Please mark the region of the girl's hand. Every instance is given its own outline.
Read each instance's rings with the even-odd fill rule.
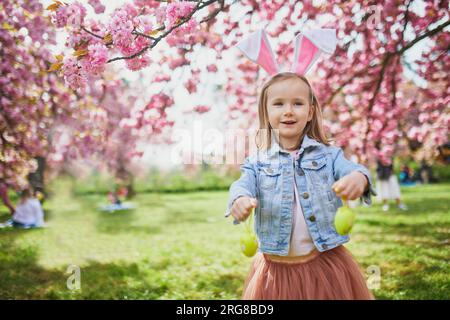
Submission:
[[[365,175],[358,171],[354,171],[335,182],[332,186],[333,191],[340,197],[344,200],[353,200],[357,199],[362,196],[366,189],[368,185],[368,181]]]
[[[246,196],[242,196],[235,200],[232,206],[231,210],[231,214],[234,218],[240,222],[245,221],[252,211],[252,209],[257,207],[256,206],[258,205],[257,199],[248,197]]]

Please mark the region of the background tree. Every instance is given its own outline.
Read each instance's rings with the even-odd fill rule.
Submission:
[[[193,67],[192,77],[185,85],[188,92],[195,92],[202,73],[226,72],[228,76],[223,88],[227,91],[230,118],[247,123],[255,117],[256,89],[267,77],[245,61],[231,66],[220,60],[243,34],[264,26],[272,38],[278,40],[277,55],[281,63],[289,62],[293,51],[292,38],[305,27],[336,27],[339,43],[336,51],[331,58],[321,61],[316,68],[315,87],[325,108],[331,110],[327,130],[341,146],[349,144],[364,163],[373,158],[380,158],[387,163],[395,152],[397,142],[403,139],[417,140],[425,150],[431,145],[437,146],[446,142],[448,134],[448,73],[445,67],[448,63],[449,32],[448,1],[371,1],[367,0],[314,2],[310,1],[184,1],[173,2],[136,0],[128,2],[113,12],[106,23],[84,19],[86,10],[78,1],[69,6],[57,1],[50,7],[57,27],[67,27],[69,38],[68,45],[74,49],[74,55],[81,59],[66,57],[61,67],[67,83],[75,88],[82,87],[87,76],[100,71],[108,63],[124,60],[128,69],[137,70],[155,64],[166,64],[172,70],[192,64],[192,52],[205,48],[215,50],[217,62],[200,71]],[[417,94],[428,102],[419,107],[416,100],[405,94],[405,85],[408,80],[403,72],[406,67],[424,81],[416,87]],[[175,55],[153,60],[150,55],[163,40],[174,50]],[[401,120],[415,108],[421,108],[421,121],[405,124]],[[409,60],[408,53],[425,39],[429,45],[413,60]],[[200,106],[199,111],[206,112],[210,106]],[[170,74],[165,73],[166,80],[170,80]]]

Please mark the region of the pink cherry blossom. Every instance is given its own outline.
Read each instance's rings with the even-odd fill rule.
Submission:
[[[193,108],[194,111],[201,114],[202,113],[208,112],[210,110],[210,106],[202,105],[198,105]]]
[[[208,72],[212,72],[214,73],[218,71],[217,65],[213,64],[211,64],[207,66],[207,70]]]
[[[63,5],[58,8],[56,12],[55,18],[56,22],[56,26],[60,28],[67,26],[65,25],[76,27],[80,27],[83,23],[84,19],[86,15],[86,10],[80,2],[77,1],[73,3],[68,5]]]
[[[82,67],[79,63],[77,59],[73,57],[69,57],[65,59],[63,67],[63,73],[65,82],[73,89],[84,88],[87,80],[87,77]]]
[[[189,1],[184,1],[182,2],[177,2],[169,3],[166,9],[167,28],[171,28],[176,24],[177,24],[179,19],[186,17],[193,11],[197,3]]]
[[[128,59],[126,60],[126,64],[129,70],[136,71],[144,68],[148,66],[151,62],[150,57],[149,59],[148,55],[143,55],[132,59]]]
[[[101,2],[100,0],[89,0],[89,4],[93,7],[96,14],[99,14],[104,12],[105,11],[105,7]]]
[[[115,46],[122,50],[124,50],[130,46],[132,42],[131,32],[133,31],[134,27],[132,21],[128,15],[127,11],[123,7],[115,11],[111,18],[111,21],[108,23],[107,28],[108,31],[111,35]]]
[[[83,69],[84,67],[85,72],[95,74],[99,74],[104,70],[106,63],[108,59],[108,48],[104,44],[100,43],[96,43],[88,46],[88,55],[82,59]]]

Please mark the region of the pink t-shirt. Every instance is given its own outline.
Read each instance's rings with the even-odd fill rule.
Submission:
[[[295,174],[293,186],[294,192],[293,217],[293,226],[292,228],[290,244],[288,256],[297,256],[306,255],[312,251],[315,247],[311,237],[308,230],[301,206],[299,198],[298,192],[295,181]],[[293,157],[295,162],[299,157],[298,153],[299,149],[294,151],[289,151]]]

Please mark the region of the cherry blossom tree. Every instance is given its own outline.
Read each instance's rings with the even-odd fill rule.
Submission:
[[[450,42],[448,8],[448,1],[431,1],[422,3],[418,1],[386,1],[384,2],[363,2],[368,6],[358,15],[352,14],[356,2],[341,3],[339,19],[331,25],[337,27],[344,40],[331,60],[324,61],[321,66],[324,77],[318,86],[322,99],[338,116],[338,122],[332,130],[339,138],[341,144],[351,144],[364,162],[377,157],[387,164],[392,159],[399,141],[404,139],[417,141],[432,154],[433,149],[447,141],[449,120],[448,107],[448,90],[449,78],[445,66],[450,60],[446,53]],[[404,75],[405,67],[427,82],[425,86],[416,86],[414,95],[406,90],[408,82]],[[425,39],[429,40],[432,45],[413,61],[408,61],[406,53]],[[412,113],[418,113],[418,118],[405,120]],[[419,3],[425,6],[420,10],[412,8]],[[342,99],[335,99],[340,95]]]
[[[34,158],[44,155],[48,146],[48,135],[49,129],[55,117],[67,115],[67,110],[63,107],[70,96],[55,74],[46,72],[50,65],[51,54],[45,44],[54,43],[54,29],[43,16],[43,8],[39,1],[3,1],[0,5],[0,22],[2,26],[0,33],[1,44],[0,51],[2,59],[0,66],[1,73],[0,84],[0,184],[8,187],[18,188],[27,184],[26,176],[37,168],[37,162]]]
[[[176,1],[137,0],[128,2],[114,11],[106,22],[96,19],[86,19],[87,10],[79,1],[68,4],[57,1],[48,7],[55,26],[67,30],[66,46],[74,52],[50,55],[47,45],[54,43],[54,30],[50,27],[38,1],[6,1],[1,4],[1,44],[2,64],[0,112],[1,146],[0,178],[3,184],[17,187],[36,166],[35,157],[49,154],[56,123],[70,122],[80,129],[74,136],[80,148],[72,151],[81,155],[90,153],[91,148],[102,135],[83,121],[103,113],[96,109],[91,85],[105,74],[108,64],[123,60],[128,70],[137,71],[146,67],[161,66],[160,72],[154,72],[151,82],[169,83],[178,68],[189,69],[191,78],[183,84],[194,95],[204,73],[224,73],[228,77],[223,87],[229,108],[230,125],[237,122],[240,127],[255,123],[257,90],[267,76],[243,58],[230,66],[223,58],[243,35],[263,26],[276,43],[277,59],[282,63],[289,63],[293,49],[291,39],[305,27],[336,27],[339,41],[335,54],[319,63],[311,76],[316,91],[329,117],[325,127],[341,146],[350,145],[364,163],[379,157],[387,163],[395,153],[399,141],[405,139],[418,146],[430,158],[438,146],[447,141],[449,118],[447,110],[449,81],[447,69],[449,38],[448,1],[391,0],[385,1],[281,1],[261,2],[249,0],[237,1]],[[173,104],[171,96],[164,93],[150,98],[150,103],[143,103],[128,121],[138,128],[148,124],[156,134],[165,126],[170,126],[165,108]],[[205,68],[197,66],[193,52],[204,49],[213,50],[217,60]],[[409,90],[405,70],[415,74],[415,78],[423,80],[413,90]],[[97,15],[106,10],[99,0],[88,2]],[[425,42],[427,43],[413,59],[407,54]],[[193,109],[200,113],[209,111],[212,106],[201,104]],[[64,80],[71,90],[61,84],[60,79]],[[151,116],[156,112],[160,117]]]
[[[325,109],[330,116],[325,127],[341,146],[349,144],[365,163],[372,158],[380,158],[387,163],[395,153],[397,140],[414,139],[423,146],[438,146],[446,141],[448,133],[448,75],[445,68],[448,64],[449,26],[448,1],[421,1],[405,0],[371,1],[367,0],[339,1],[234,1],[175,1],[137,0],[128,2],[114,11],[105,24],[95,20],[85,20],[86,8],[78,2],[67,5],[57,1],[50,6],[56,26],[68,28],[68,46],[75,50],[73,56],[66,57],[54,67],[61,68],[66,82],[74,88],[83,87],[89,75],[101,73],[106,64],[124,59],[129,70],[138,70],[153,64],[167,64],[171,70],[192,64],[192,52],[202,47],[215,50],[217,62],[201,72],[225,72],[229,78],[223,89],[227,91],[230,119],[240,119],[244,123],[254,122],[257,88],[268,77],[243,59],[232,66],[221,62],[222,57],[244,34],[258,27],[265,27],[271,37],[277,40],[277,57],[282,64],[291,60],[293,48],[291,41],[295,34],[308,27],[336,27],[339,43],[335,55],[317,64],[314,77],[314,86]],[[405,94],[404,88],[408,80],[404,74],[405,67],[426,83],[415,88],[421,98],[427,102],[419,107],[416,100]],[[164,55],[161,59],[153,60],[151,54],[162,41],[177,50],[173,56]],[[414,61],[406,61],[407,53],[424,40],[431,44]],[[201,73],[193,67],[192,78],[184,84],[189,93],[196,92]],[[421,108],[421,120],[406,124],[400,120],[416,108]],[[209,110],[209,106],[201,105],[195,108],[201,113]],[[96,12],[102,12],[98,1],[91,2]],[[166,80],[170,80],[170,74],[165,74]]]
[[[10,1],[0,4],[2,10],[0,14],[2,26],[0,33],[2,62],[0,66],[1,71],[0,126],[0,184],[3,189],[7,188],[20,189],[31,183],[35,189],[42,191],[44,172],[47,162],[54,163],[63,159],[68,160],[80,157],[89,157],[98,150],[107,149],[107,143],[111,128],[118,128],[117,123],[124,115],[123,113],[115,114],[129,104],[115,103],[125,90],[125,85],[119,80],[114,80],[114,75],[103,73],[111,80],[107,80],[102,77],[90,77],[83,92],[73,90],[65,86],[64,81],[51,71],[52,61],[63,61],[63,56],[52,57],[48,45],[55,43],[54,27],[43,14],[44,9],[38,1],[29,1],[25,3]],[[127,143],[128,153],[133,152],[134,144]],[[110,154],[104,154],[106,159],[111,159]],[[158,130],[161,130],[162,123],[158,123]],[[104,99],[113,94],[113,99]],[[148,108],[154,107],[149,104]]]

